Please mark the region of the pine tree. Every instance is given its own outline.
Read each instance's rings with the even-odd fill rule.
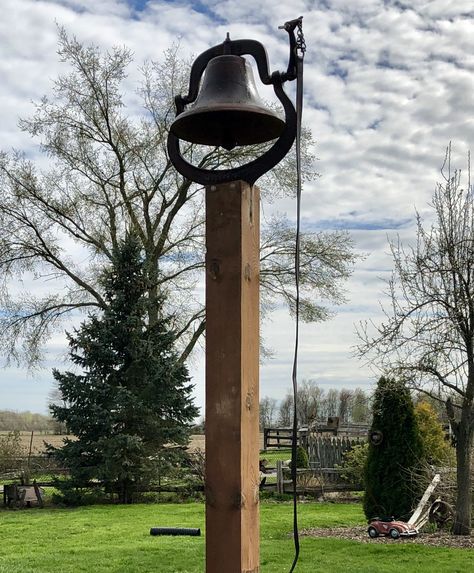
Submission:
[[[379,438],[379,444],[375,439],[370,440],[365,476],[364,512],[368,519],[378,516],[393,516],[407,520],[415,505],[420,493],[417,475],[423,452],[412,400],[409,391],[403,382],[381,376],[374,396],[371,435],[376,432],[375,438]]]
[[[199,414],[192,401],[187,368],[180,361],[174,347],[175,334],[171,331],[165,318],[158,319],[152,326],[148,326],[146,302],[147,286],[138,242],[131,234],[116,250],[112,266],[102,276],[107,305],[102,315],[89,317],[72,335],[68,335],[71,360],[83,373],[53,371],[64,405],[51,405],[51,411],[55,419],[66,424],[69,430],[77,439],[67,441],[63,448],[54,450],[55,456],[71,470],[71,482],[76,486],[84,485],[94,479],[102,481],[110,491],[118,491],[119,501],[126,503],[131,501],[133,491],[149,479],[154,460],[167,458],[166,443],[186,444],[189,434],[189,423]]]

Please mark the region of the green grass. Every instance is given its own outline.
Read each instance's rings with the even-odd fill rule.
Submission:
[[[291,449],[279,449],[281,450],[273,449],[275,450],[260,451],[260,459],[264,459],[268,461],[268,465],[273,466],[275,465],[277,460],[285,461],[291,459],[292,454]]]
[[[174,504],[119,506],[96,506],[73,509],[46,509],[4,510],[0,512],[2,543],[0,547],[0,573],[204,573],[204,537],[151,537],[148,530],[153,526],[204,527],[204,506],[198,503]],[[474,570],[474,550],[433,548],[397,542],[365,544],[343,540],[302,538],[301,543],[301,558],[296,573],[392,573],[397,570],[406,573],[467,573]],[[292,504],[261,503],[261,573],[284,573],[289,570],[293,556],[293,545],[289,535],[292,525]],[[327,504],[300,504],[300,527],[315,527],[362,524],[364,519],[359,505]]]

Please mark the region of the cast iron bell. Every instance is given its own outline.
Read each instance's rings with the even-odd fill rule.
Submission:
[[[177,138],[194,143],[212,146],[219,146],[229,150],[237,146],[263,143],[280,137],[285,127],[285,122],[274,112],[266,107],[258,95],[254,80],[251,66],[243,57],[235,55],[221,55],[211,59],[208,63],[200,91],[193,106],[179,115],[169,129]]]
[[[298,117],[294,104],[282,88],[285,82],[298,79],[297,93],[302,94],[302,66],[305,47],[301,27],[301,18],[286,22],[282,28],[289,34],[290,54],[287,70],[270,72],[267,54],[264,46],[258,41],[249,39],[231,40],[228,34],[224,42],[207,49],[195,59],[191,68],[188,94],[175,96],[176,118],[168,131],[167,150],[171,163],[180,174],[189,180],[206,186],[241,180],[251,185],[281,161],[291,149],[298,131]],[[181,140],[214,147],[230,148],[273,141],[258,157],[249,156],[249,161],[223,169],[212,169],[191,164],[183,156],[180,147]],[[244,55],[253,56],[261,82],[271,87],[283,108],[284,120],[263,104],[257,93],[251,67],[244,59]]]

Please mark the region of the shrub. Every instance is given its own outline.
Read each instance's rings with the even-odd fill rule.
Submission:
[[[423,447],[414,411],[413,403],[409,391],[403,382],[383,377],[379,381],[374,395],[372,431],[376,430],[382,433],[382,441],[376,445],[371,442],[369,446],[365,477],[364,512],[368,519],[378,515],[387,515],[407,519],[414,508],[420,493],[420,483],[418,476],[423,456]]]
[[[306,450],[303,446],[299,446],[297,447],[296,456],[296,467],[301,469],[308,468],[309,466],[309,458]],[[292,462],[290,462],[289,467],[291,470],[292,466]]]
[[[14,431],[0,437],[0,473],[5,474],[3,473],[13,471],[17,472],[22,469],[23,461],[22,459],[26,453],[22,445],[20,433],[18,431]]]
[[[341,477],[348,482],[352,484],[365,484],[365,469],[367,462],[369,447],[369,442],[358,444],[343,454],[343,463],[340,467],[341,471]]]
[[[73,481],[69,480],[56,480],[55,485],[56,491],[52,496],[52,500],[53,504],[75,507],[86,505],[93,505],[99,503],[106,503],[110,501],[104,492],[103,488],[99,484],[95,487],[80,487],[75,485]]]
[[[438,416],[434,408],[428,402],[422,401],[415,406],[415,413],[422,440],[423,450],[423,458],[428,464],[439,465],[448,465],[453,462],[454,450],[446,440],[442,426],[438,419]]]

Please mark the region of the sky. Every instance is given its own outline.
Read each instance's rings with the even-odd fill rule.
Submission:
[[[373,388],[378,373],[354,356],[355,327],[361,320],[381,320],[380,304],[386,304],[383,279],[388,279],[392,266],[387,239],[401,238],[407,245],[415,238],[415,209],[429,222],[429,203],[440,174],[446,147],[452,141],[454,165],[465,170],[467,153],[474,141],[473,89],[474,85],[474,11],[471,0],[297,0],[278,2],[267,0],[205,0],[199,1],[103,0],[0,0],[0,150],[20,149],[34,155],[38,145],[18,129],[18,119],[33,114],[33,102],[51,92],[52,81],[63,71],[57,55],[57,25],[63,26],[82,42],[97,44],[105,50],[120,44],[131,48],[135,56],[127,82],[136,82],[139,67],[145,60],[159,60],[164,50],[178,39],[182,55],[196,55],[223,40],[229,31],[232,39],[249,38],[262,42],[267,47],[271,70],[285,70],[288,56],[287,34],[277,28],[286,21],[302,15],[307,50],[305,59],[304,124],[311,129],[315,140],[316,169],[321,176],[303,187],[302,222],[304,229],[345,229],[350,232],[357,252],[363,256],[346,285],[347,300],[330,322],[301,326],[299,378],[315,380],[322,388]],[[58,357],[66,348],[64,335],[57,335],[49,344],[44,368],[34,373],[9,366],[0,371],[1,409],[26,410],[47,413],[47,396],[52,386],[51,367],[65,367]],[[275,356],[262,364],[260,394],[281,400],[290,388],[294,324],[282,307],[262,327],[262,334]],[[190,365],[197,405],[204,404],[204,368],[202,356],[196,356]],[[276,210],[294,220],[296,208],[292,199],[280,199],[261,207],[264,214]]]

